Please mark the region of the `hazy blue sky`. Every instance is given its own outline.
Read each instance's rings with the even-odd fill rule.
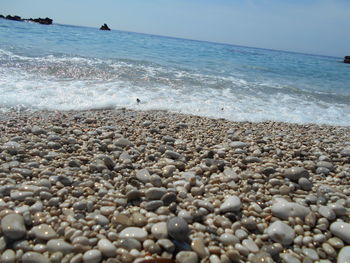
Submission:
[[[25,17],[50,17],[57,23],[80,25],[98,27],[105,22],[113,29],[162,35],[235,44],[249,46],[339,56],[350,55],[350,19],[349,15],[350,7],[350,0],[210,0],[106,0],[102,1],[92,0],[0,0],[0,14],[15,14]]]

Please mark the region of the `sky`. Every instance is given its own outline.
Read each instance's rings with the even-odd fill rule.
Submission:
[[[99,27],[106,22],[111,29],[200,40],[264,48],[343,57],[350,54],[350,36],[349,32],[350,24],[349,12],[350,8],[350,0],[106,0],[102,1],[92,0],[0,0],[0,14],[18,15],[25,18],[48,17],[52,18],[55,23]]]

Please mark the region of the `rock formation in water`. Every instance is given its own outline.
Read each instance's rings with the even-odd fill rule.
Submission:
[[[0,19],[1,18],[14,21],[21,21],[19,22],[28,21],[33,22],[45,25],[51,25],[53,22],[53,20],[47,17],[45,18],[37,18],[33,19],[33,18],[26,19],[22,18],[19,16],[15,16],[7,15],[6,17],[2,15],[0,15]]]
[[[350,56],[345,56],[344,59],[344,63],[350,63]]]
[[[100,30],[105,30],[110,31],[111,30],[106,23],[100,27]]]

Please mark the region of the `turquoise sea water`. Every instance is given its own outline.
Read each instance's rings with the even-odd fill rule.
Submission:
[[[138,109],[164,109],[172,111],[239,121],[263,121],[268,120],[303,123],[350,125],[350,65],[342,63],[342,58],[311,55],[181,39],[118,31],[101,31],[96,28],[91,28],[53,24],[48,26],[31,23],[11,21],[0,19],[0,110],[20,109],[78,110],[123,107]],[[138,97],[142,103],[135,103]]]

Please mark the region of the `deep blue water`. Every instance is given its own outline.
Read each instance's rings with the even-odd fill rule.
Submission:
[[[172,111],[240,121],[244,120],[255,121],[275,120],[288,122],[350,125],[350,65],[342,63],[342,58],[311,55],[181,39],[118,31],[101,31],[95,28],[61,25],[56,24],[48,26],[31,23],[11,21],[0,19],[0,109],[4,111],[15,108],[65,110],[76,110],[121,107],[140,109],[166,109]],[[141,104],[136,104],[136,98],[141,100]]]

